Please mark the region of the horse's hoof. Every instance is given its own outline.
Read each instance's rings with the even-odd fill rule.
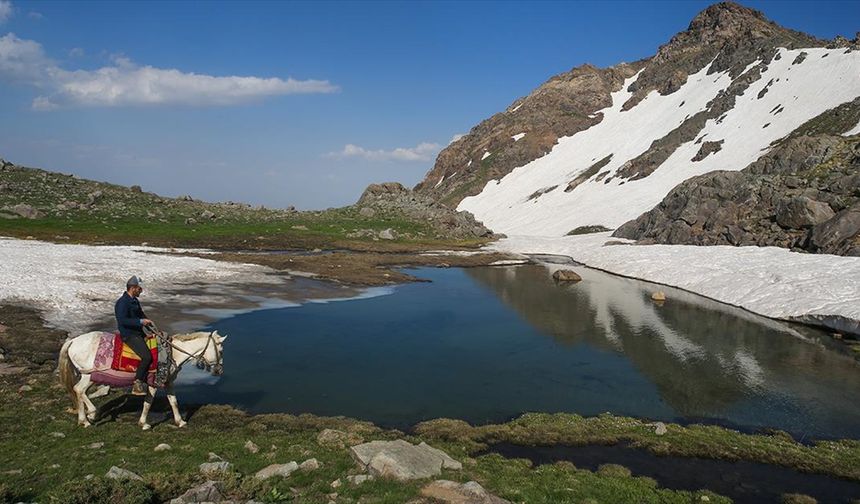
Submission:
[[[82,421],[84,422],[79,422],[79,424],[81,427],[86,428],[90,427],[92,424],[88,421]]]
[[[176,423],[178,428],[183,428],[187,426],[187,422],[183,420]]]
[[[97,417],[96,411],[91,413],[89,413],[86,415],[88,420],[91,421],[95,421]]]
[[[142,430],[146,431],[151,429],[151,425],[147,423],[143,424],[140,424]]]

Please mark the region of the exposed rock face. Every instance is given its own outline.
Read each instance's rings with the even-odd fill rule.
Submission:
[[[221,483],[209,480],[199,485],[190,489],[181,496],[171,500],[169,504],[185,504],[211,502],[221,502],[223,498],[221,491]]]
[[[560,138],[586,129],[602,120],[598,111],[611,105],[610,93],[620,89],[625,79],[630,77],[644,66],[645,60],[629,64],[625,63],[603,70],[587,64],[553,77],[525,97],[516,100],[506,111],[499,113],[480,123],[468,133],[445,148],[438,156],[434,166],[415,188],[416,192],[455,208],[464,197],[479,193],[488,180],[502,178],[514,168],[525,164],[548,153]],[[525,136],[515,139],[522,132]]]
[[[473,215],[467,212],[458,212],[435,201],[430,197],[408,189],[401,184],[393,182],[378,184],[372,184],[367,187],[355,206],[359,208],[359,213],[368,216],[391,214],[399,214],[428,223],[442,235],[457,238],[476,238],[490,236],[492,232],[475,219]],[[383,230],[379,235],[380,239],[392,240],[397,238],[390,230]]]
[[[294,461],[290,462],[285,464],[272,464],[262,469],[255,474],[255,478],[259,480],[264,480],[274,476],[287,477],[301,467]]]
[[[470,481],[466,483],[461,483],[445,480],[437,480],[425,486],[421,491],[421,495],[431,499],[435,502],[440,501],[447,504],[510,504],[510,501],[501,498],[491,494],[484,489],[481,485],[474,481]]]
[[[552,276],[555,281],[560,283],[567,282],[578,282],[582,280],[581,276],[575,272],[571,270],[559,270],[554,272]]]
[[[657,207],[617,229],[613,236],[635,239],[647,243],[714,245],[769,245],[800,249],[812,252],[860,256],[860,138],[836,135],[795,136],[776,146],[772,151],[740,172],[714,172],[690,179],[673,189]]]

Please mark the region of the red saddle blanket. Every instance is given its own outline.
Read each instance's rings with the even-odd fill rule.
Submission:
[[[113,358],[111,364],[111,369],[126,372],[134,372],[140,362],[140,358],[127,344],[123,343],[119,333],[115,333],[113,344]],[[157,343],[157,338],[153,337],[149,337],[144,339],[152,355],[152,361],[148,369],[149,373],[155,372],[157,365],[158,352]]]

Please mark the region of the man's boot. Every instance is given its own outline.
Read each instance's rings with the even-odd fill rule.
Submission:
[[[133,384],[131,393],[134,395],[146,395],[147,391],[146,384],[141,380],[136,379]]]

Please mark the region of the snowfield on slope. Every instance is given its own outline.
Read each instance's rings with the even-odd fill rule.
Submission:
[[[636,180],[610,179],[624,163],[647,151],[654,141],[663,137],[689,117],[705,109],[708,102],[733,82],[727,73],[706,74],[710,65],[691,75],[680,89],[664,97],[654,91],[626,113],[620,107],[632,95],[625,89],[638,78],[638,74],[625,81],[620,91],[612,93],[612,106],[601,111],[604,120],[590,128],[559,140],[550,153],[514,170],[499,181],[489,181],[479,195],[464,198],[457,208],[472,213],[488,227],[499,233],[561,236],[580,226],[601,225],[611,229],[637,217],[660,202],[670,190],[688,178],[716,170],[741,170],[764,154],[772,142],[785,136],[810,119],[829,109],[860,96],[860,51],[845,53],[844,49],[809,48],[795,50],[779,49],[779,59],[774,58],[758,80],[736,99],[735,106],[720,120],[709,120],[699,136],[705,141],[723,141],[722,149],[697,162],[691,161],[701,146],[692,141],[683,144],[649,176]],[[599,181],[593,176],[570,192],[563,191],[575,177],[611,154],[611,161],[600,170],[610,172]],[[534,192],[554,188],[536,198],[528,199]],[[802,51],[808,54],[801,63],[793,63]],[[768,91],[759,99],[759,94],[766,86]]]
[[[155,254],[149,252],[166,252],[167,249],[125,246],[96,246],[69,244],[55,244],[31,240],[22,240],[0,237],[0,303],[14,303],[28,305],[40,309],[49,325],[69,331],[73,335],[83,332],[95,321],[113,314],[113,304],[122,292],[127,279],[134,274],[142,276],[147,296],[168,302],[176,296],[169,291],[200,282],[210,282],[224,287],[248,282],[282,284],[286,275],[273,275],[274,270],[261,266],[223,262],[206,259]]]
[[[487,248],[508,253],[531,254],[553,254],[567,256],[587,266],[630,277],[680,288],[772,318],[801,321],[847,332],[860,333],[860,258],[818,254],[803,254],[776,247],[697,246],[687,245],[603,245],[611,239],[609,232],[567,237],[514,236],[491,244]]]

